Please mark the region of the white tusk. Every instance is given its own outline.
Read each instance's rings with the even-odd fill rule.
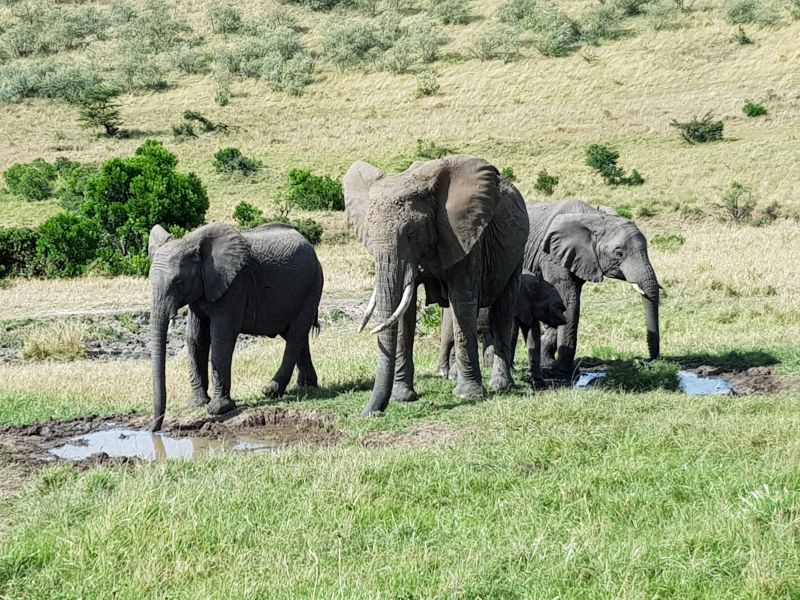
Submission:
[[[372,294],[367,306],[360,326],[358,329],[359,334],[363,330],[371,318],[376,304],[377,294],[377,288],[375,288]]]
[[[409,307],[414,290],[414,283],[413,280],[405,288],[400,304],[392,315],[383,323],[371,330],[371,334],[376,334],[394,325],[404,314]]]
[[[639,285],[635,283],[630,284],[632,285],[636,292],[637,292],[643,296],[647,296],[646,295]]]

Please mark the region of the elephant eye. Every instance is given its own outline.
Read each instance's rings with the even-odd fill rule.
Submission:
[[[622,247],[617,247],[613,249],[612,254],[615,258],[622,258],[624,255],[624,251]]]

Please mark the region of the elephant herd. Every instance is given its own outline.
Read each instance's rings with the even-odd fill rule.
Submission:
[[[467,156],[452,156],[414,163],[402,173],[390,176],[361,160],[353,164],[343,178],[346,218],[375,260],[375,285],[360,328],[375,318],[378,349],[377,371],[371,397],[362,414],[381,413],[391,401],[415,401],[413,352],[418,286],[424,286],[426,303],[444,306],[438,374],[456,379],[454,396],[471,399],[485,395],[477,344],[482,336],[491,364],[490,390],[500,392],[513,386],[512,365],[519,330],[528,348],[528,372],[534,385],[541,380],[543,367],[554,377],[568,378],[573,373],[582,285],[587,281],[600,282],[605,276],[629,282],[643,296],[650,359],[659,357],[659,285],[648,257],[646,239],[633,222],[604,207],[595,208],[577,199],[526,205],[518,189],[485,160]],[[263,392],[271,397],[282,395],[296,367],[300,386],[316,386],[317,380],[309,349],[310,330],[318,325],[318,308],[323,285],[323,272],[312,246],[298,232],[283,224],[267,224],[242,234],[229,225],[212,222],[175,241],[158,225],[151,231],[148,249],[151,260],[152,309],[151,318],[154,418],[152,430],[161,428],[166,407],[165,350],[168,323],[180,307],[188,305],[187,345],[191,386],[190,405],[205,405],[210,414],[222,414],[235,408],[230,395],[232,355],[238,333],[284,337],[286,344],[281,365]],[[213,369],[213,389],[209,397],[208,359]]]

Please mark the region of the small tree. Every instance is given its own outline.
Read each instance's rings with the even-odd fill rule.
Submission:
[[[627,185],[636,186],[644,184],[645,180],[638,171],[633,169],[630,176],[625,176],[623,169],[616,164],[619,158],[619,152],[607,146],[597,144],[593,144],[586,149],[586,164],[602,175],[606,183],[610,185]]]
[[[721,206],[724,212],[725,219],[740,223],[745,223],[752,222],[753,211],[756,205],[756,201],[752,194],[751,189],[737,181],[733,181],[730,188],[723,194]]]
[[[246,202],[242,201],[234,208],[233,217],[236,221],[239,228],[243,230],[251,229],[266,222],[266,220],[261,210]]]
[[[681,137],[690,144],[705,143],[721,140],[723,135],[724,124],[722,120],[715,120],[713,114],[710,110],[702,119],[693,118],[687,122],[679,122],[673,119],[669,125],[679,130]]]
[[[742,109],[744,114],[749,117],[753,118],[765,115],[767,114],[767,109],[761,104],[748,100],[747,100],[744,105]]]
[[[114,137],[119,133],[121,124],[119,105],[115,100],[121,93],[118,89],[103,85],[99,85],[86,90],[78,101],[80,120],[85,128],[90,129],[101,127],[105,130],[107,136]]]
[[[559,177],[551,175],[543,168],[537,175],[537,179],[534,185],[534,189],[542,193],[547,196],[553,195],[555,187],[559,184]]]

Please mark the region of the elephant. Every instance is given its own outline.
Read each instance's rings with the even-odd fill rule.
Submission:
[[[548,329],[543,333],[541,367],[550,369],[554,378],[569,378],[574,371],[580,309],[580,296],[585,281],[599,282],[608,277],[629,282],[642,297],[646,321],[649,358],[654,361],[660,354],[659,305],[660,286],[648,255],[646,238],[633,221],[622,217],[608,207],[594,208],[581,200],[563,200],[528,205],[527,209],[531,225],[525,251],[524,267],[530,270],[541,268],[544,278],[557,288],[565,302],[567,323],[555,329]]]
[[[266,396],[277,397],[284,393],[296,366],[299,385],[315,387],[318,379],[310,355],[309,336],[312,328],[319,329],[318,308],[323,286],[323,272],[313,247],[299,232],[285,224],[266,224],[244,233],[225,223],[211,223],[197,229],[179,239],[172,240],[170,234],[159,225],[152,227],[147,249],[151,260],[149,276],[152,289],[151,338],[154,421],[152,431],[161,429],[166,408],[165,351],[168,324],[181,307],[188,305],[186,334],[191,392],[188,402],[190,406],[205,406],[208,413],[214,415],[226,413],[236,408],[231,396],[231,368],[232,356],[239,333],[284,337],[286,344],[280,367],[264,390]],[[209,355],[214,377],[213,395],[209,397],[208,361]]]
[[[520,289],[514,312],[515,325],[512,340],[512,361],[518,333],[521,329],[527,347],[529,360],[528,374],[532,381],[541,381],[542,377],[539,366],[540,354],[540,321],[552,327],[557,327],[566,323],[565,305],[557,289],[543,278],[541,271],[533,273],[523,269]],[[437,365],[437,374],[443,377],[455,378],[457,370],[453,357],[454,340],[453,336],[452,313],[450,309],[444,308],[442,316],[439,359]],[[494,353],[491,332],[489,311],[481,308],[478,321],[478,331],[483,340],[485,365],[492,366]]]
[[[490,306],[496,356],[489,388],[497,392],[513,386],[510,366],[512,311],[518,291],[528,225],[524,201],[514,186],[500,176],[497,169],[485,160],[469,156],[457,155],[416,163],[400,174],[388,176],[378,168],[361,161],[353,164],[343,178],[346,214],[356,233],[375,259],[375,286],[362,322],[362,330],[374,313],[380,323],[371,331],[378,335],[378,355],[375,384],[362,415],[384,412],[390,400],[408,402],[418,399],[414,387],[413,340],[415,328],[417,284],[421,279],[426,291],[426,301],[453,308],[459,380],[452,393],[459,398],[476,398],[484,396],[477,346],[477,320],[479,308]]]

